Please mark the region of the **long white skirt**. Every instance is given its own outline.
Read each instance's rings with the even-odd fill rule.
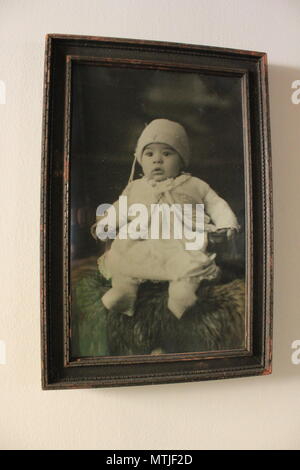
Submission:
[[[188,240],[183,239],[133,240],[129,239],[123,240],[116,238],[113,242],[109,251],[99,258],[98,263],[100,272],[107,278],[112,278],[115,276],[124,276],[138,279],[142,281],[146,280],[155,281],[175,281],[196,276],[199,280],[206,279],[214,279],[217,275],[219,270],[215,263],[215,254],[210,254],[206,251],[207,245],[207,233],[205,233],[205,242],[201,250],[187,250],[184,245]]]

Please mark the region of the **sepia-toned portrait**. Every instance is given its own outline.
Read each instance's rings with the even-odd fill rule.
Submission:
[[[245,348],[246,314],[245,291],[246,259],[245,226],[247,214],[245,202],[244,129],[242,108],[243,86],[241,78],[219,74],[171,70],[159,70],[114,63],[102,64],[79,61],[74,63],[72,73],[71,175],[70,182],[72,220],[71,231],[72,332],[76,332],[72,341],[72,353],[76,356],[160,354],[238,349]],[[196,237],[196,204],[203,205],[202,245],[186,248],[185,230],[176,240],[172,233],[176,219],[176,210],[192,209],[191,229]],[[130,222],[136,233],[123,239],[117,232]],[[143,215],[136,204],[143,204],[149,213],[144,223],[140,220]],[[150,207],[156,204],[161,204],[159,218]],[[128,205],[123,214],[119,214],[121,203]],[[164,235],[162,224],[169,224]]]
[[[272,205],[266,53],[170,43],[75,36],[48,35],[46,42],[43,129],[41,244],[42,377],[44,388],[94,387],[175,382],[271,373],[272,285]]]

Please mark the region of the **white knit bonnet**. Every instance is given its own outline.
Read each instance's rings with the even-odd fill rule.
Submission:
[[[152,143],[163,143],[171,146],[179,153],[186,167],[188,165],[190,156],[190,150],[188,136],[183,126],[176,122],[165,119],[155,119],[147,125],[139,137],[135,151],[135,156],[129,181],[132,181],[134,174],[136,159],[141,165],[141,160],[143,151],[146,146]]]

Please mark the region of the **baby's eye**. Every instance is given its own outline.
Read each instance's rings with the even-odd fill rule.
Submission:
[[[163,154],[164,156],[168,156],[172,154],[172,152],[170,151],[164,151]]]
[[[153,152],[149,150],[147,151],[145,151],[144,154],[145,156],[149,157],[153,156]]]

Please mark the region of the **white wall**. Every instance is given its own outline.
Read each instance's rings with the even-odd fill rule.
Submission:
[[[299,143],[300,105],[293,105],[290,98],[292,81],[300,78],[300,0],[123,0],[0,0],[0,80],[4,81],[7,89],[6,104],[0,106],[0,136],[1,272],[0,339],[6,342],[8,364],[0,366],[0,449],[114,449],[167,449],[217,449],[221,448],[300,449],[300,367],[291,363],[291,342],[300,338],[300,254],[298,237],[300,232],[299,203],[299,174],[300,170]],[[43,392],[40,386],[39,271],[39,219],[41,132],[44,38],[46,33],[67,33],[183,42],[264,51],[268,52],[270,68],[270,95],[274,182],[275,228],[274,371],[271,376],[220,381],[124,388]]]

